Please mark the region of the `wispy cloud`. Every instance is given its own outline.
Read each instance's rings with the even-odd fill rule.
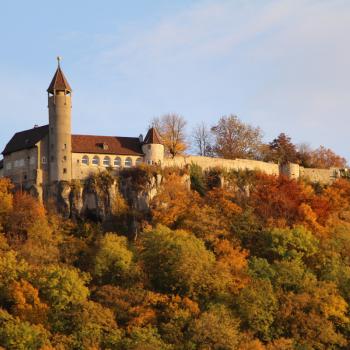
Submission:
[[[200,78],[201,74],[205,75],[208,84],[221,84],[220,89],[225,96],[225,89],[237,93],[231,84],[242,85],[241,101],[236,104],[237,110],[231,109],[233,113],[242,111],[250,122],[259,122],[263,128],[267,128],[267,135],[271,136],[278,131],[286,131],[294,134],[297,139],[312,139],[313,144],[324,142],[341,151],[342,145],[338,136],[347,133],[341,125],[348,123],[349,113],[350,48],[347,37],[350,30],[350,3],[342,0],[284,0],[282,1],[212,1],[200,2],[180,12],[162,19],[146,30],[141,27],[124,32],[124,38],[119,36],[117,42],[101,52],[99,60],[109,68],[123,75],[142,78],[146,74],[154,74],[154,84],[170,81],[177,87],[181,86],[178,79],[186,79],[182,84],[197,85],[192,81]],[[330,115],[332,116],[333,127],[329,129]]]

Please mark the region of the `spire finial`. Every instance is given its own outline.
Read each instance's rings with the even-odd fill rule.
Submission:
[[[62,59],[62,57],[61,56],[57,56],[58,67],[60,67],[60,63]]]

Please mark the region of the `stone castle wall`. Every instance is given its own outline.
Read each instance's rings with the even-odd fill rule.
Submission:
[[[178,156],[174,158],[166,158],[163,163],[163,166],[174,166],[182,168],[187,165],[196,164],[205,170],[216,167],[222,168],[228,170],[253,170],[262,172],[271,175],[278,175],[282,174],[294,179],[304,178],[312,182],[318,182],[326,184],[331,182],[338,177],[340,173],[340,169],[336,168],[325,169],[307,168],[291,163],[281,167],[277,164],[254,160],[242,159],[233,159],[235,160],[208,157],[198,156]]]

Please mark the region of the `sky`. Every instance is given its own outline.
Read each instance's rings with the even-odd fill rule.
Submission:
[[[98,0],[50,1],[0,0],[0,148],[4,147],[15,132],[48,123],[46,90],[57,67],[56,55],[62,56],[62,68],[73,90],[72,129],[77,134],[136,136],[146,132],[151,119],[167,113],[178,113],[187,120],[188,133],[201,121],[213,126],[221,116],[235,114],[244,122],[262,128],[267,143],[282,132],[288,134],[294,143],[307,143],[314,148],[324,145],[350,160],[350,0],[177,0]]]

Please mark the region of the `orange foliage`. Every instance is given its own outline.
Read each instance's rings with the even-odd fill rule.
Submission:
[[[12,209],[13,203],[13,197],[11,191],[13,188],[13,186],[10,180],[6,178],[0,178],[0,225],[3,225],[5,222]]]
[[[277,177],[260,173],[257,175],[255,185],[252,189],[249,201],[258,217],[264,221],[273,223],[283,226],[283,224],[291,225],[301,219],[299,209],[300,205],[308,198],[308,192],[304,187],[296,181],[283,176]]]
[[[40,301],[39,294],[38,290],[35,288],[28,282],[22,279],[23,280],[13,282],[9,289],[9,296],[14,304],[12,311],[14,315],[18,316],[21,320],[28,321],[35,324],[45,324],[48,310],[48,306]]]
[[[228,288],[231,292],[235,294],[237,293],[248,284],[249,280],[247,273],[247,261],[248,253],[246,250],[242,250],[239,246],[233,246],[230,241],[224,240],[218,240],[214,247],[214,251],[217,257],[217,270],[221,280],[228,280],[229,284]]]
[[[167,179],[165,184],[160,192],[153,200],[151,205],[153,220],[158,223],[174,228],[178,227],[178,226],[187,214],[190,207],[198,195],[198,194],[191,192],[179,176],[175,174],[171,174]]]
[[[35,223],[41,220],[46,221],[46,212],[44,206],[36,199],[30,195],[26,193],[21,193],[17,192],[14,196],[13,201],[13,209],[11,213],[9,218],[8,223],[9,230],[12,235],[21,236],[26,236],[28,229]]]

